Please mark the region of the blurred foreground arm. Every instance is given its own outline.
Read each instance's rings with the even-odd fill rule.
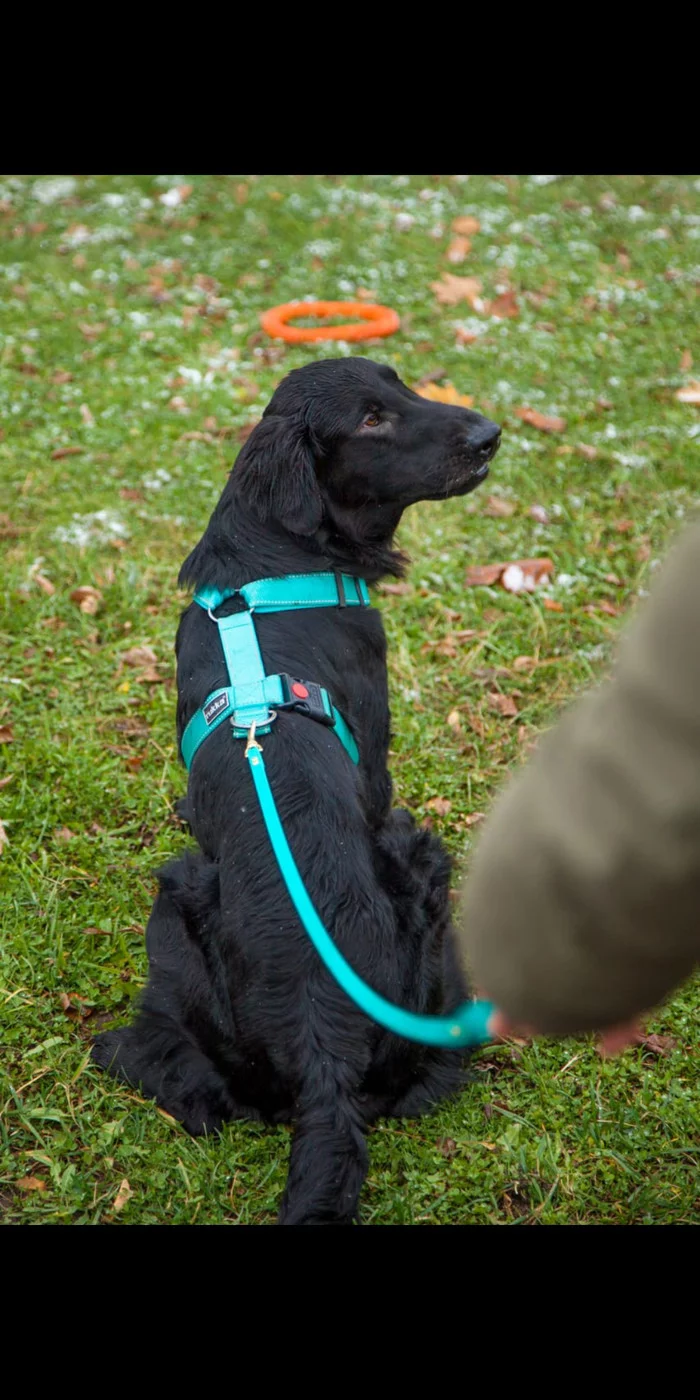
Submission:
[[[700,526],[693,526],[677,545],[623,641],[612,679],[574,705],[542,740],[532,761],[506,786],[483,830],[465,885],[459,932],[462,951],[478,986],[511,1024],[530,1026],[545,1034],[566,1035],[616,1026],[651,1008],[689,975],[700,958]]]

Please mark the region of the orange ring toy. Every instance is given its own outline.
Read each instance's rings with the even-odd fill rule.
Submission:
[[[352,302],[294,302],[274,307],[263,314],[260,319],[262,327],[270,336],[291,343],[337,340],[348,341],[359,341],[376,337],[388,336],[396,331],[400,325],[399,315],[390,308],[378,305]],[[289,326],[287,322],[291,319],[310,316],[326,317],[338,315],[353,315],[362,318],[360,322],[331,326],[306,327],[302,328]]]

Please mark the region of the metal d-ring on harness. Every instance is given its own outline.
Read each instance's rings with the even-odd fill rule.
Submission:
[[[294,709],[333,729],[354,764],[360,761],[353,735],[323,686],[284,674],[266,675],[252,614],[331,606],[370,606],[366,582],[347,575],[326,573],[257,580],[235,590],[201,589],[194,598],[218,627],[230,684],[210,693],[200,710],[190,719],[181,739],[182,757],[188,770],[202,741],[228,717],[235,738],[247,738],[245,753],[268,834],[285,884],[301,922],[326,967],[363,1012],[396,1035],[425,1044],[459,1049],[489,1040],[488,1023],[494,1008],[488,1002],[465,1002],[447,1016],[421,1015],[402,1009],[379,995],[360,978],[337,948],[313,906],[284,833],[266,771],[258,735],[268,733],[279,709]],[[228,597],[240,596],[247,609],[219,619],[213,613]]]

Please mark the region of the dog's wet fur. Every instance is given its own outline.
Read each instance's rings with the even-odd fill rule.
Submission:
[[[386,1032],[355,1007],[322,964],[292,907],[267,836],[240,743],[225,723],[210,735],[195,756],[182,809],[199,847],[166,865],[147,928],[148,982],[134,1024],[98,1036],[92,1052],[97,1063],[160,1104],[193,1134],[213,1133],[235,1117],[294,1123],[289,1170],[279,1218],[285,1224],[351,1223],[358,1218],[358,1202],[368,1163],[365,1129],[380,1116],[402,1117],[426,1112],[463,1083],[465,1056],[457,1051],[429,1049]],[[387,763],[390,730],[384,629],[379,610],[353,606],[260,615],[255,621],[266,671],[310,679],[325,686],[354,733],[361,757],[357,768],[331,730],[294,712],[281,712],[263,743],[267,770],[286,834],[313,903],[344,956],[374,989],[402,1007],[424,1014],[447,1013],[468,994],[449,923],[449,858],[437,837],[393,805]],[[338,569],[373,583],[387,575],[400,576],[405,562],[392,541],[404,508],[416,502],[467,494],[483,480],[500,439],[499,428],[476,412],[426,400],[405,387],[390,367],[356,357],[324,359],[288,373],[241,451],[207,528],[181,569],[180,584],[224,590],[264,577]],[[218,630],[205,611],[193,603],[183,613],[177,634],[178,736],[209,693],[228,682]],[[223,605],[222,615],[241,605],[238,598]]]

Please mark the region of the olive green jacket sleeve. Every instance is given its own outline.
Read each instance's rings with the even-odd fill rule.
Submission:
[[[654,1006],[689,975],[700,958],[700,527],[692,526],[672,552],[622,642],[611,679],[576,703],[541,740],[531,762],[505,787],[483,829],[465,884],[459,931],[462,953],[477,986],[512,1020],[560,1035],[610,1027]]]

